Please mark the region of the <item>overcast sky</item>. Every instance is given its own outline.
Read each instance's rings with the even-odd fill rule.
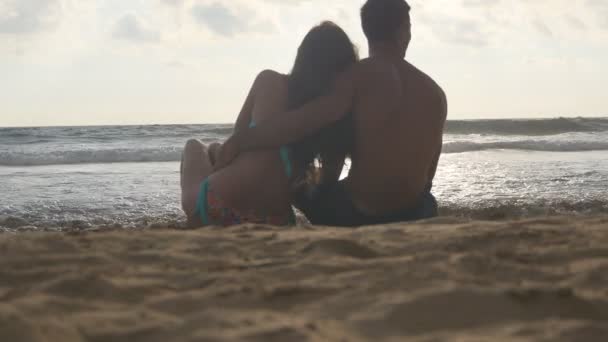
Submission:
[[[269,68],[289,72],[299,43],[309,28],[325,19],[333,20],[344,28],[359,47],[363,58],[367,55],[367,45],[361,32],[358,13],[363,0],[0,0],[0,126],[14,126],[233,122],[254,77],[260,70]],[[413,41],[407,58],[435,79],[448,93],[451,119],[571,116],[608,116],[608,98],[605,84],[608,73],[608,0],[412,0]]]

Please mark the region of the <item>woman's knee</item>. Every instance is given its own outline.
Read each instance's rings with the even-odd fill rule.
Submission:
[[[205,145],[199,140],[197,139],[191,139],[186,142],[184,149],[184,153],[200,153],[206,151]]]

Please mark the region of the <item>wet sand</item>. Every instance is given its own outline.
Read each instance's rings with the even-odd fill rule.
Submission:
[[[285,229],[261,226],[245,226],[228,229],[111,231],[79,233],[34,233],[0,234],[0,341],[358,341],[608,341],[608,217],[550,217],[541,219],[499,222],[468,221],[445,218],[410,225],[399,224],[350,230],[315,227]]]

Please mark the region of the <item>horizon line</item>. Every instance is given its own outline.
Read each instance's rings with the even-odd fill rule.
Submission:
[[[123,124],[86,124],[64,125],[60,124],[54,125],[28,125],[22,126],[18,125],[12,126],[0,126],[0,129],[31,128],[59,128],[82,127],[115,127],[120,126],[124,127],[145,126],[190,126],[213,125],[234,125],[234,122],[213,122],[209,123],[143,123],[139,124],[135,123]],[[547,120],[570,119],[608,119],[608,115],[597,115],[583,116],[579,115],[577,116],[536,116],[526,117],[478,118],[468,118],[448,119],[447,122],[462,121],[520,121]]]

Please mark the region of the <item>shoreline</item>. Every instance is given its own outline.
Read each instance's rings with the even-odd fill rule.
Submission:
[[[539,204],[534,205],[500,204],[477,208],[439,205],[439,216],[426,222],[450,223],[485,222],[500,222],[535,220],[550,218],[559,218],[583,220],[601,217],[608,217],[608,203],[597,200],[589,200],[573,203],[566,202],[560,203],[550,203],[543,206]],[[0,234],[45,233],[64,233],[155,230],[166,228],[181,231],[190,230],[182,212],[177,211],[168,215],[153,217],[137,217],[127,221],[121,221],[111,217],[107,218],[97,216],[92,219],[80,219],[44,222],[32,219],[26,219],[12,215],[0,215]],[[295,209],[297,225],[283,229],[310,227],[311,225],[304,215]],[[410,226],[413,223],[402,223]]]
[[[291,229],[251,225],[223,229],[211,228],[192,230],[148,229],[87,232],[0,234],[0,341],[138,341],[259,340],[362,341],[374,339],[385,341],[441,341],[464,340],[521,341],[603,341],[608,331],[608,216],[584,217],[551,217],[501,221],[476,221],[445,217],[411,224],[393,224],[352,230],[309,226]]]

